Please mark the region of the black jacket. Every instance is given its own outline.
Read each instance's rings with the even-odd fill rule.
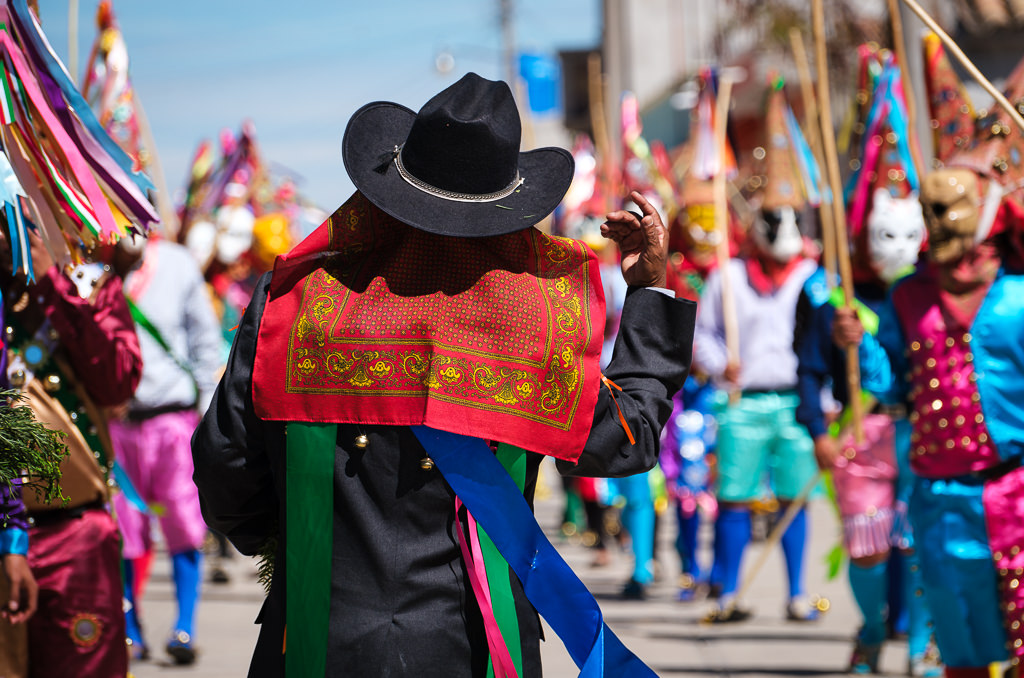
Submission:
[[[486,674],[488,654],[480,612],[468,583],[457,540],[453,493],[438,471],[419,468],[424,450],[408,427],[338,425],[334,483],[333,572],[327,664],[327,676],[481,676]],[[255,677],[284,676],[282,647],[285,613],[284,423],[261,421],[254,413],[251,384],[258,330],[267,295],[269,276],[262,278],[238,331],[224,375],[211,405],[193,439],[195,477],[208,525],[224,533],[243,554],[253,555],[279,525],[282,532],[271,590],[257,621],[263,625],[248,675]],[[630,446],[607,388],[602,386],[588,443],[578,465],[558,462],[561,473],[590,476],[623,476],[651,469],[656,463],[661,429],[672,409],[672,397],[682,385],[689,369],[696,304],[637,288],[628,294],[613,359],[605,374],[624,390],[615,394],[637,442]],[[514,574],[510,574],[521,630],[525,676],[540,676],[540,623]],[[529,454],[525,495],[532,499],[541,455]],[[366,449],[357,449],[353,440],[362,433],[370,439]]]

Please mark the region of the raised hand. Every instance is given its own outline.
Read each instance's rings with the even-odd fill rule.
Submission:
[[[607,221],[601,227],[601,235],[616,242],[621,252],[621,268],[623,276],[628,285],[646,287],[666,287],[666,265],[668,250],[668,234],[660,216],[654,206],[639,192],[633,191],[629,197],[640,207],[642,214],[640,219],[635,213],[622,210],[609,213],[606,217]]]
[[[841,307],[836,309],[832,329],[832,338],[835,345],[844,350],[850,346],[858,346],[861,342],[864,330],[860,320],[855,310],[849,307]]]

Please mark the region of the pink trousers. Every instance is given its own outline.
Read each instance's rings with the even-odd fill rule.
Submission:
[[[162,414],[139,422],[115,421],[109,425],[117,460],[154,516],[159,518],[161,529],[171,554],[200,548],[208,529],[202,517],[197,489],[192,481],[193,467],[191,452],[191,437],[200,419],[196,411],[189,410]],[[150,515],[141,512],[126,500],[124,493],[117,493],[115,500],[117,519],[123,540],[122,554],[125,559],[136,559],[148,550],[150,543]]]

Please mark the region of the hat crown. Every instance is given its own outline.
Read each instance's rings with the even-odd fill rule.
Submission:
[[[429,100],[417,114],[402,149],[402,164],[415,178],[439,189],[463,194],[488,194],[507,188],[517,178],[521,131],[519,113],[510,89],[505,82],[487,80],[470,72],[458,81]]]

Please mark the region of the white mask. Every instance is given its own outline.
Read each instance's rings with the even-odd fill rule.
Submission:
[[[892,283],[910,270],[917,261],[925,232],[923,216],[920,201],[915,193],[905,198],[893,198],[885,187],[874,192],[872,209],[867,221],[868,253],[872,267],[884,282]]]
[[[786,263],[801,253],[804,247],[803,239],[799,229],[795,210],[791,207],[787,206],[770,210],[762,210],[752,229],[753,239],[760,249],[774,259],[781,263]]]

